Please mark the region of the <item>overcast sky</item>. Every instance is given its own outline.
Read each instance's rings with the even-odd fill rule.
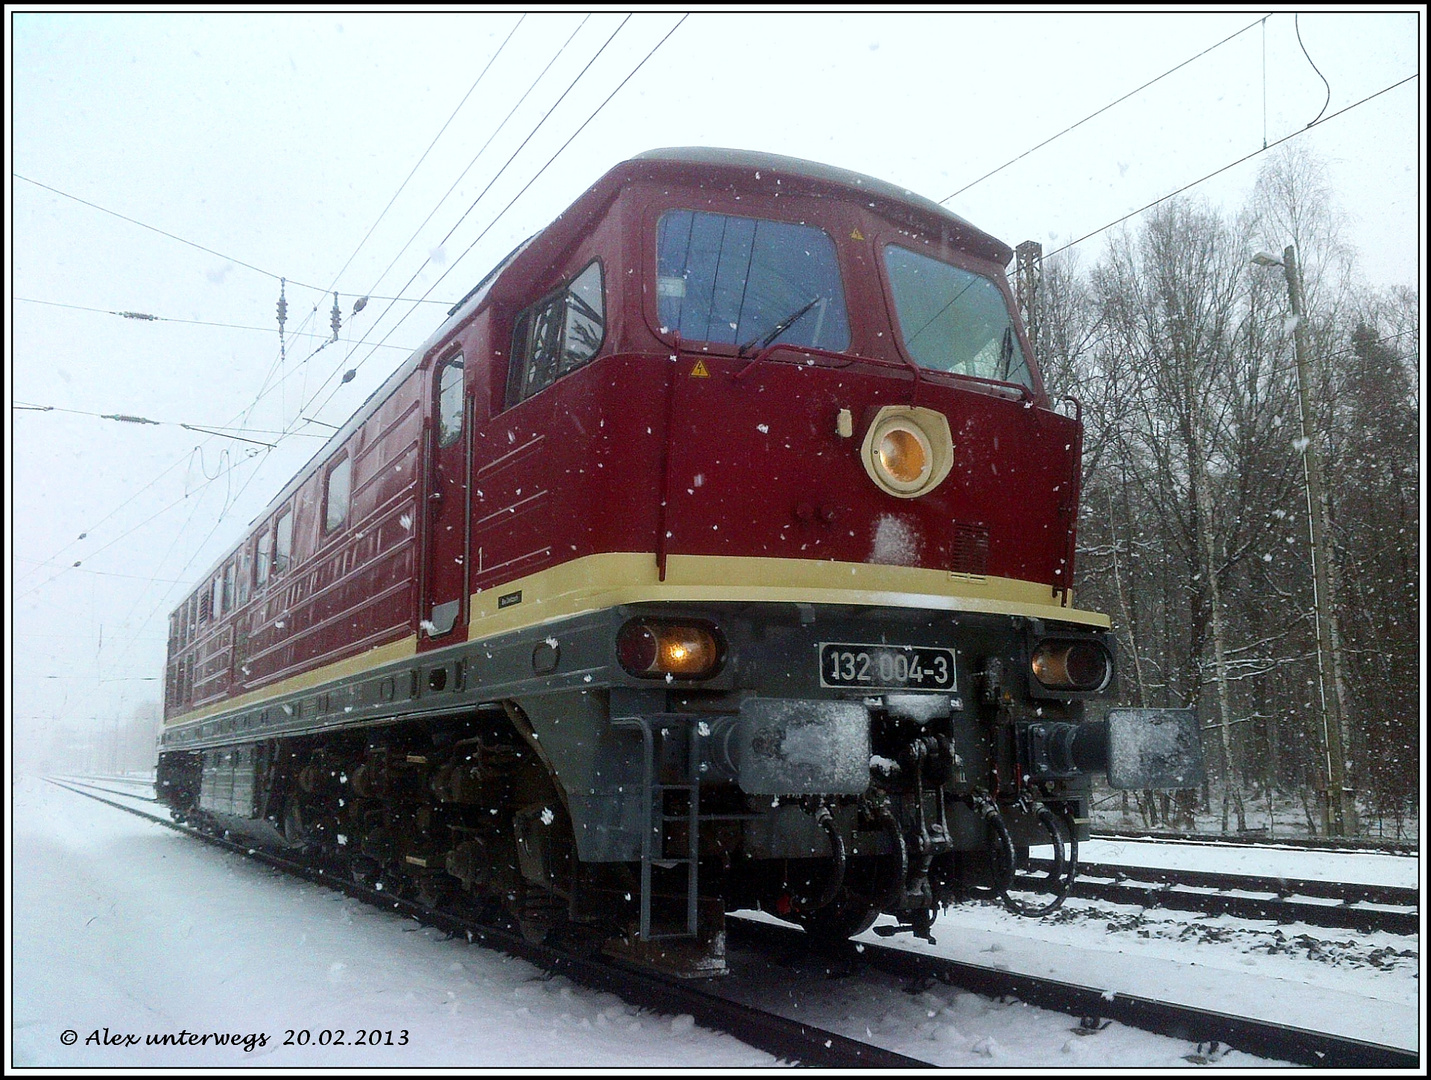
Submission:
[[[1356,105],[1419,71],[1426,34],[1417,10],[1301,16],[1299,44],[1292,14],[1253,10],[1164,14],[635,14],[485,14],[55,13],[7,12],[9,312],[6,376],[12,409],[8,485],[12,709],[23,742],[32,722],[108,720],[161,697],[166,615],[321,443],[322,424],[339,425],[490,267],[619,161],[650,148],[703,144],[775,152],[851,168],[907,187],[946,206],[1011,244],[1036,238],[1049,252],[1341,109],[1356,106],[1293,139],[1325,164],[1370,285],[1419,285],[1423,83],[1418,78]],[[1188,192],[1232,214],[1243,205],[1264,154]],[[966,191],[965,186],[1207,48],[1212,51]],[[280,277],[287,278],[288,332],[282,361],[275,315]],[[344,313],[339,341],[310,356],[329,336],[334,289]],[[246,443],[186,429],[246,424]],[[1098,259],[1105,232],[1077,245],[1084,266]],[[84,413],[147,417],[160,426],[117,422]],[[375,297],[354,317],[355,297]]]

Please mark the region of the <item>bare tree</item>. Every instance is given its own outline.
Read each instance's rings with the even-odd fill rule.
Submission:
[[[1076,395],[1083,403],[1086,472],[1079,547],[1081,604],[1115,613],[1123,699],[1146,705],[1202,703],[1214,714],[1223,828],[1246,828],[1244,792],[1262,789],[1272,823],[1279,790],[1295,791],[1315,832],[1314,792],[1325,792],[1308,535],[1293,331],[1282,275],[1249,268],[1250,254],[1296,242],[1305,271],[1308,334],[1316,359],[1316,427],[1327,470],[1335,569],[1344,584],[1335,613],[1346,629],[1334,691],[1357,727],[1344,739],[1380,813],[1403,814],[1419,763],[1415,703],[1419,639],[1418,427],[1419,309],[1414,290],[1362,290],[1330,189],[1314,157],[1287,152],[1264,167],[1247,210],[1234,222],[1186,200],[1164,205],[1136,229],[1123,230],[1085,276],[1071,263],[1046,264],[1040,307],[1040,353],[1051,393]],[[1148,824],[1189,816],[1192,806],[1180,796],[1177,813],[1145,792],[1140,806]]]

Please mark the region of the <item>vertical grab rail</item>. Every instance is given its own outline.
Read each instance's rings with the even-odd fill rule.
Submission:
[[[687,834],[688,838],[687,897],[687,934],[694,937],[697,933],[698,912],[699,804],[699,763],[701,752],[699,730],[696,724],[687,723],[688,736],[687,763],[688,801]]]
[[[643,760],[641,821],[642,825],[639,912],[639,934],[642,941],[650,941],[651,919],[650,905],[651,893],[652,834],[653,824],[652,806],[654,797],[654,754],[653,735],[649,723],[644,716],[615,718],[610,722],[616,728],[633,728],[639,731],[642,739]]]

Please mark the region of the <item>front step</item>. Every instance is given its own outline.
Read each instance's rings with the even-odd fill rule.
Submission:
[[[657,970],[679,978],[703,978],[727,975],[725,917],[723,905],[718,898],[700,898],[696,933],[690,936],[680,933],[642,937],[638,920],[633,920],[623,936],[609,938],[602,947],[602,952],[613,958]],[[657,895],[654,899],[659,907],[685,908],[685,897]]]

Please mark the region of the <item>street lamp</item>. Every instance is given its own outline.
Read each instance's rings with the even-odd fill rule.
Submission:
[[[1318,677],[1327,764],[1329,790],[1327,794],[1328,830],[1331,835],[1344,835],[1355,814],[1348,808],[1342,735],[1340,636],[1335,607],[1334,582],[1326,538],[1327,504],[1322,479],[1308,366],[1305,319],[1300,275],[1298,271],[1295,245],[1287,246],[1281,259],[1261,251],[1250,262],[1259,266],[1282,266],[1289,291],[1299,392],[1302,448],[1313,566],[1313,600],[1317,647]],[[1333,692],[1328,693],[1328,666],[1332,669]]]

